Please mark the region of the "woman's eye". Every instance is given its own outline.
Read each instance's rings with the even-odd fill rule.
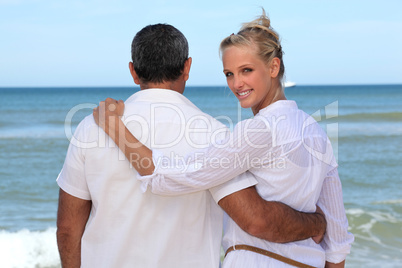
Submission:
[[[247,72],[251,72],[254,71],[250,68],[246,68],[242,71]]]
[[[233,75],[234,74],[230,72],[226,72],[228,73],[225,73],[225,75],[227,78]]]

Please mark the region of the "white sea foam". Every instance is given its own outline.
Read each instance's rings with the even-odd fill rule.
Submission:
[[[359,216],[365,213],[363,209],[357,208],[352,208],[350,209],[346,209],[346,213],[351,215],[358,216]]]
[[[397,239],[392,238],[393,235],[399,237],[402,220],[400,214],[389,210],[371,210],[360,208],[351,208],[345,210],[349,220],[349,231],[353,233],[355,237],[355,241],[352,246],[352,252],[347,258],[348,267],[400,267],[402,252],[400,244]],[[370,262],[370,266],[367,265],[368,261]]]
[[[402,204],[402,199],[397,199],[395,200],[385,200],[381,201],[373,202],[373,204]]]
[[[392,122],[385,122],[381,123],[377,122],[341,122],[339,127],[339,131],[338,135],[339,137],[360,136],[368,136],[366,137],[375,136],[400,136],[402,133],[402,126],[400,123]]]
[[[354,208],[350,209],[346,209],[346,214],[351,216],[354,217],[359,217],[363,215],[367,215],[368,217],[376,222],[401,223],[402,219],[396,215],[389,212],[381,211],[365,211],[362,209],[357,208]],[[362,225],[360,225],[360,228],[362,228]]]
[[[12,128],[4,129],[0,130],[0,139],[17,138],[61,138],[65,137],[64,128],[62,127],[44,126],[38,125],[40,126],[35,126],[20,128]]]
[[[57,248],[56,237],[56,228],[50,228],[44,231],[30,231],[25,229],[15,232],[0,231],[0,255],[2,256],[0,259],[0,267],[15,268],[29,268],[36,267],[41,268],[60,267],[60,262]]]

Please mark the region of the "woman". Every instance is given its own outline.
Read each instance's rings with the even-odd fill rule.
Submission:
[[[238,34],[229,36],[223,40],[220,47],[225,75],[229,87],[236,96],[243,108],[251,108],[256,117],[240,122],[226,139],[204,150],[188,155],[184,161],[167,166],[161,154],[157,151],[152,151],[140,143],[124,126],[120,118],[124,109],[124,103],[109,100],[101,105],[109,107],[105,117],[98,123],[115,141],[142,177],[143,187],[151,186],[153,193],[167,194],[188,193],[206,189],[222,183],[248,170],[258,179],[257,190],[263,199],[280,201],[298,210],[305,212],[315,212],[317,202],[326,214],[328,225],[327,233],[322,244],[318,245],[311,239],[283,244],[274,243],[251,236],[238,227],[233,220],[229,220],[223,244],[227,254],[224,263],[224,267],[289,267],[290,263],[299,267],[343,267],[353,236],[347,232],[347,221],[343,206],[340,186],[337,167],[330,143],[325,133],[312,118],[298,108],[295,102],[286,99],[282,85],[284,70],[281,47],[278,34],[271,28],[269,18],[264,13],[259,18],[244,25]],[[320,200],[321,190],[331,183],[336,185],[335,190]],[[328,205],[338,204],[334,214],[325,212]],[[99,120],[99,109],[95,108],[94,113],[95,120]],[[104,118],[114,118],[106,123]],[[112,110],[110,104],[117,105]],[[125,139],[119,139],[123,133]],[[284,260],[281,256],[288,258]]]

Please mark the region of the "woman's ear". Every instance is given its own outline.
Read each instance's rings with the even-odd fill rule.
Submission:
[[[278,75],[280,70],[280,66],[281,60],[278,58],[276,57],[272,59],[270,66],[270,74],[272,78],[276,78]]]
[[[139,85],[140,84],[140,80],[134,69],[134,67],[133,62],[129,62],[129,67],[130,73],[133,78],[135,84]]]

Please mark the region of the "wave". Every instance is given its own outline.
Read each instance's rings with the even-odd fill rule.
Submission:
[[[365,122],[369,121],[370,122],[382,122],[386,121],[391,122],[402,122],[402,112],[390,112],[386,113],[354,113],[352,114],[340,115],[337,117],[338,121],[343,122],[341,121]]]
[[[397,223],[402,223],[402,220],[401,215],[395,215],[387,211],[379,211],[381,210],[373,211],[366,211],[362,209],[358,208],[353,208],[355,209],[347,209],[346,212],[349,216],[357,218],[365,216],[366,217],[371,219],[369,221],[374,220],[378,222]],[[389,201],[379,201],[376,203],[380,203],[385,204]],[[359,225],[359,228],[362,229],[361,225]],[[369,231],[368,229],[365,231]],[[399,201],[401,200],[396,200]]]
[[[402,224],[402,214],[395,210],[387,208],[380,208],[377,210],[368,210],[360,208],[345,209],[349,222],[349,231],[355,235],[355,241],[352,246],[352,253],[348,256],[347,261],[350,265],[352,263],[359,267],[368,267],[363,265],[369,261],[374,265],[371,267],[393,267],[401,261],[402,235],[400,232],[400,227]],[[391,266],[381,266],[384,262]]]
[[[399,267],[401,259],[401,242],[402,236],[400,232],[400,227],[402,223],[402,218],[400,214],[387,210],[368,210],[361,208],[350,208],[345,210],[349,220],[350,230],[355,236],[355,241],[352,247],[351,253],[347,258],[348,267],[367,267],[368,261],[374,267]],[[60,268],[60,263],[56,240],[56,228],[53,227],[43,231],[32,231],[25,229],[16,232],[0,231],[0,250],[2,257],[0,260],[0,267],[15,268],[26,268],[30,267],[47,268]],[[387,200],[378,202],[382,204],[394,203],[401,204],[402,200]]]
[[[373,204],[402,204],[402,199],[398,199],[394,200],[388,200],[373,202]]]
[[[2,256],[0,259],[0,267],[19,268],[28,268],[35,267],[42,268],[40,267],[53,268],[60,267],[60,261],[57,247],[56,236],[56,228],[49,228],[44,231],[32,231],[25,229],[15,232],[8,232],[4,230],[0,231],[0,251]]]
[[[336,142],[335,139],[337,137],[340,144],[346,144],[350,142],[357,142],[370,143],[375,144],[373,143],[382,144],[384,141],[384,139],[390,139],[389,143],[390,142],[395,141],[398,145],[398,141],[399,141],[402,134],[402,126],[398,129],[399,128],[394,128],[386,126],[381,129],[380,128],[376,129],[372,128],[365,129],[349,128],[342,128],[337,134],[334,138],[334,134],[329,135],[331,142]]]
[[[61,138],[66,137],[65,133],[64,126],[36,125],[35,126],[17,127],[10,128],[4,129],[0,129],[0,139],[24,138]]]
[[[402,112],[382,112],[374,113],[376,112],[368,113],[360,113],[338,114],[338,110],[329,112],[325,115],[318,112],[310,115],[319,122],[324,121],[327,119],[331,120],[333,122],[364,122],[362,123],[368,122],[372,123],[377,122],[402,122]]]
[[[346,214],[348,217],[350,230],[355,236],[356,242],[360,243],[364,242],[367,247],[375,247],[380,246],[385,249],[392,250],[399,253],[402,246],[401,241],[397,239],[395,241],[395,235],[400,233],[400,227],[402,224],[402,219],[401,214],[391,210],[376,210],[368,211],[358,208],[347,209]]]

